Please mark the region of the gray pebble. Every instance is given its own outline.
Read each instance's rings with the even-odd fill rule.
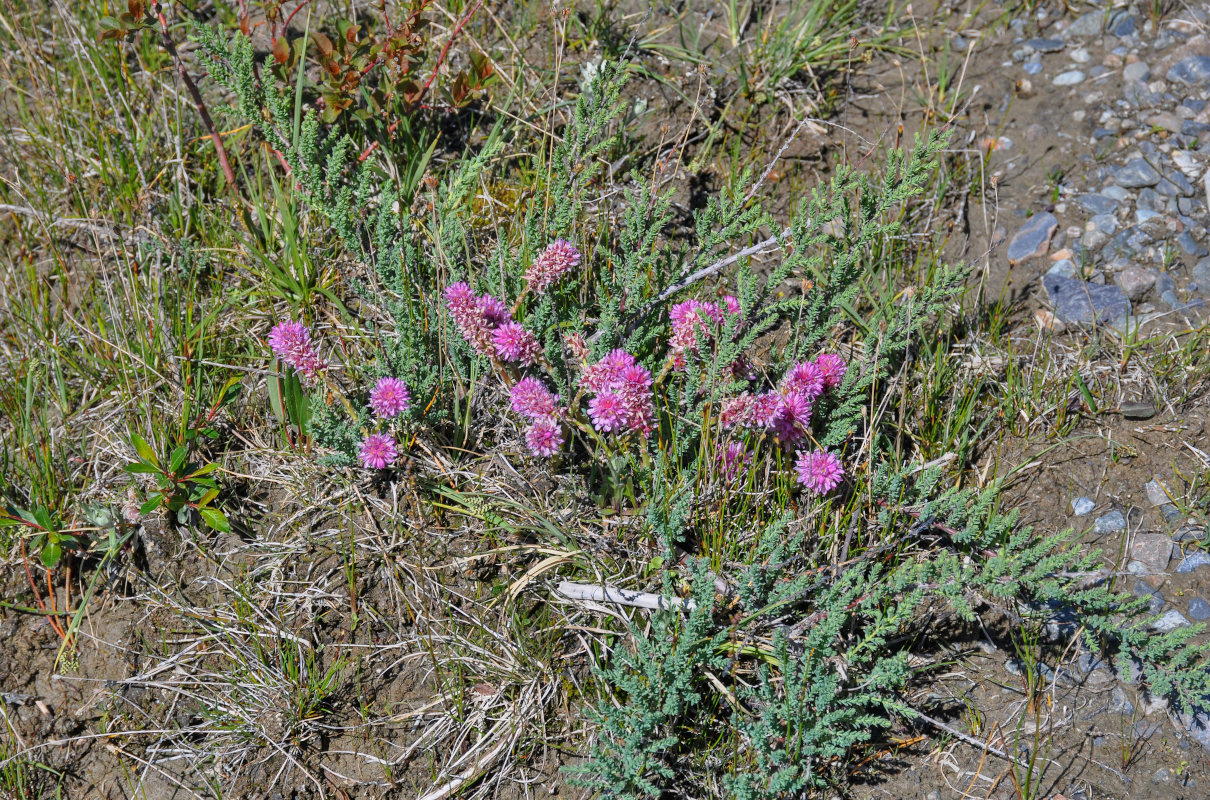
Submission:
[[[1057,75],[1051,82],[1057,86],[1073,86],[1085,81],[1085,73],[1079,70],[1070,70]]]
[[[1095,508],[1095,503],[1092,499],[1085,496],[1075,498],[1071,502],[1073,516],[1082,517],[1090,513]]]
[[[1104,535],[1121,532],[1126,529],[1126,519],[1120,511],[1114,510],[1100,517],[1094,522],[1093,531],[1099,535]]]
[[[1141,580],[1135,580],[1131,590],[1136,597],[1147,599],[1149,613],[1154,615],[1159,613],[1163,608],[1165,602],[1162,594],[1145,582]]]
[[[1033,38],[1025,42],[1025,45],[1039,52],[1057,52],[1063,50],[1066,46],[1065,41],[1061,39],[1039,38]]]
[[[1069,259],[1061,259],[1054,264],[1046,273],[1070,279],[1075,279],[1078,275],[1078,271],[1073,261]]]
[[[1183,627],[1187,627],[1190,623],[1185,616],[1175,609],[1171,609],[1155,620],[1149,625],[1152,629],[1158,632],[1163,633],[1178,629]]]
[[[1121,687],[1115,687],[1109,705],[1109,711],[1118,713],[1124,716],[1129,716],[1133,714],[1135,709],[1134,705]]]
[[[1111,235],[1115,233],[1118,227],[1116,218],[1111,214],[1100,214],[1091,218],[1090,222],[1096,230],[1106,234]]]
[[[1138,207],[1159,211],[1164,209],[1166,205],[1166,199],[1152,188],[1145,188],[1140,191],[1136,202]]]
[[[1076,202],[1088,213],[1095,215],[1111,215],[1117,209],[1119,202],[1111,198],[1101,194],[1085,194],[1077,197]]]
[[[1039,61],[1027,61],[1022,68],[1027,75],[1035,75],[1041,73],[1043,69],[1043,64]]]
[[[1210,255],[1210,250],[1206,246],[1195,240],[1190,232],[1186,230],[1176,237],[1176,242],[1179,248],[1187,255],[1194,257],[1198,257]]]
[[[1156,185],[1162,177],[1145,159],[1138,157],[1131,160],[1122,166],[1111,169],[1114,180],[1122,187],[1137,188]]]
[[[1130,82],[1144,82],[1148,80],[1150,76],[1150,67],[1144,62],[1140,61],[1125,65],[1122,71],[1123,79]]]
[[[1092,11],[1082,15],[1072,22],[1066,30],[1065,35],[1073,37],[1092,37],[1100,34],[1105,21],[1105,11]]]
[[[1156,478],[1154,478],[1144,485],[1144,491],[1149,501],[1155,506],[1160,506],[1169,502],[1168,492],[1161,482]]]
[[[1134,35],[1138,27],[1137,18],[1133,15],[1129,14],[1112,18],[1107,28],[1108,32],[1117,37],[1124,38]]]
[[[1170,528],[1174,528],[1180,525],[1184,518],[1184,516],[1178,507],[1172,504],[1165,504],[1160,506],[1160,512],[1165,524]]]
[[[1210,556],[1204,552],[1199,550],[1190,553],[1184,557],[1176,569],[1176,572],[1181,574],[1190,573],[1201,567],[1210,565]]]
[[[1113,200],[1120,201],[1124,201],[1129,197],[1129,193],[1123,187],[1115,185],[1110,185],[1103,189],[1100,194]]]
[[[1171,775],[1168,769],[1164,768],[1159,768],[1151,777],[1150,781],[1154,784],[1166,784],[1171,782]]]
[[[1194,709],[1194,714],[1181,713],[1180,721],[1195,740],[1208,750],[1210,750],[1210,713],[1200,709]]]
[[[1137,267],[1131,267],[1118,274],[1117,279],[1123,291],[1130,300],[1136,301],[1143,297],[1156,283],[1156,274],[1153,270]]]
[[[1091,323],[1112,321],[1127,316],[1130,312],[1130,301],[1119,287],[1110,285],[1100,286],[1075,279],[1068,279],[1055,275],[1044,275],[1042,282],[1058,318],[1067,323]]]
[[[1050,239],[1058,225],[1057,219],[1048,212],[1042,212],[1031,217],[1018,231],[1013,237],[1008,246],[1007,254],[1010,261],[1015,264],[1033,257],[1040,257],[1046,253],[1048,248]]]
[[[1205,621],[1210,619],[1210,603],[1200,597],[1195,597],[1190,600],[1188,609],[1190,617],[1196,621]]]
[[[1210,83],[1210,57],[1195,55],[1183,59],[1170,68],[1166,75],[1167,79],[1172,82],[1203,87]]]

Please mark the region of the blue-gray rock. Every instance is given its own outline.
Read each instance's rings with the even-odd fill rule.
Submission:
[[[1115,687],[1111,699],[1109,703],[1108,710],[1125,716],[1130,716],[1134,714],[1135,709],[1134,705],[1121,687]]]
[[[1111,214],[1101,214],[1091,217],[1090,222],[1096,230],[1108,235],[1112,235],[1117,231],[1118,225],[1116,218]]]
[[[1036,75],[1043,71],[1043,64],[1039,61],[1026,61],[1021,69],[1028,75]]]
[[[1175,609],[1171,609],[1150,623],[1150,627],[1157,632],[1164,633],[1190,625],[1189,620],[1185,616]]]
[[[1166,272],[1160,271],[1157,276],[1156,284],[1155,288],[1157,292],[1161,294],[1175,290],[1175,280]]]
[[[1205,621],[1210,618],[1210,603],[1200,597],[1195,596],[1190,600],[1188,608],[1190,617],[1196,621]]]
[[[1119,38],[1123,38],[1131,36],[1136,32],[1137,26],[1137,19],[1134,15],[1126,14],[1111,19],[1106,31]]]
[[[1080,655],[1076,662],[1076,666],[1077,670],[1080,675],[1087,675],[1095,670],[1108,671],[1106,666],[1099,657],[1092,653],[1085,652]]]
[[[1205,566],[1210,566],[1210,556],[1204,552],[1199,550],[1190,553],[1184,557],[1176,569],[1176,572],[1181,574],[1190,573],[1199,568]]]
[[[1167,768],[1159,768],[1151,777],[1150,782],[1153,784],[1160,785],[1170,783],[1172,779],[1171,774]]]
[[[1183,306],[1182,304],[1174,291],[1167,291],[1162,293],[1161,294],[1161,301],[1168,305],[1171,309],[1175,310]]]
[[[1135,256],[1152,241],[1152,237],[1143,230],[1137,227],[1130,227],[1124,229],[1111,238],[1104,247],[1105,255],[1109,258],[1123,258],[1129,260]]]
[[[1192,737],[1206,749],[1210,751],[1210,713],[1203,709],[1195,708],[1193,714],[1181,713],[1179,717],[1182,724]]]
[[[1210,288],[1210,259],[1202,259],[1192,269],[1191,273],[1193,280],[1197,282],[1200,286]]]
[[[1057,52],[1063,50],[1066,46],[1065,41],[1061,39],[1039,38],[1034,38],[1026,41],[1025,45],[1039,52]]]
[[[1099,194],[1086,194],[1077,196],[1076,201],[1084,211],[1095,216],[1106,215],[1112,215],[1119,205],[1119,202],[1107,196]]]
[[[1182,522],[1184,516],[1178,507],[1172,504],[1168,503],[1160,506],[1160,510],[1161,516],[1165,524],[1171,528],[1174,528]],[[1195,307],[1192,302],[1189,307]]]
[[[1051,82],[1057,86],[1073,86],[1083,82],[1086,76],[1084,72],[1080,70],[1071,70],[1058,74]]]
[[[1210,255],[1210,249],[1195,240],[1190,232],[1186,230],[1177,236],[1175,240],[1179,248],[1187,255],[1194,257],[1198,257]]]
[[[1050,239],[1058,225],[1057,219],[1048,212],[1042,212],[1031,217],[1018,231],[1013,237],[1008,246],[1007,254],[1011,263],[1018,263],[1031,258],[1044,256],[1047,251]]]
[[[1103,535],[1121,532],[1126,530],[1126,521],[1124,516],[1121,511],[1115,510],[1100,517],[1094,522],[1093,531],[1099,535]]]
[[[1194,195],[1194,187],[1180,171],[1172,170],[1165,174],[1162,180],[1156,184],[1155,189],[1159,194],[1169,197],[1188,197]]]
[[[1106,128],[1096,127],[1093,131],[1092,135],[1094,139],[1101,139],[1118,135],[1117,131]]]
[[[1064,278],[1056,275],[1044,275],[1042,281],[1044,287],[1059,319],[1067,323],[1087,323],[1110,322],[1128,316],[1130,312],[1130,302],[1120,288],[1114,285],[1095,285],[1081,280]]]
[[[1132,589],[1132,593],[1137,597],[1147,599],[1149,613],[1154,615],[1159,613],[1163,608],[1165,601],[1161,593],[1142,580],[1135,580]]]
[[[1123,66],[1122,74],[1123,80],[1131,83],[1138,82],[1144,82],[1148,80],[1150,76],[1150,68],[1145,62],[1139,61]]]
[[[1103,189],[1100,194],[1113,200],[1120,202],[1124,201],[1128,198],[1129,194],[1122,186],[1110,185]]]
[[[1161,174],[1149,163],[1144,158],[1136,157],[1122,166],[1111,169],[1111,175],[1118,185],[1128,188],[1138,188],[1156,185],[1161,179]]]
[[[1196,120],[1186,120],[1182,123],[1181,134],[1190,137],[1200,137],[1210,130],[1210,124],[1194,121]]]
[[[1055,263],[1046,273],[1049,274],[1071,279],[1076,278],[1079,274],[1074,262],[1069,259],[1061,259]]]
[[[1160,211],[1164,209],[1166,205],[1166,199],[1152,188],[1148,187],[1141,190],[1138,195],[1136,202],[1137,207]]]
[[[1104,10],[1085,13],[1072,22],[1066,30],[1065,35],[1073,37],[1090,37],[1099,35],[1102,31],[1106,16]]]
[[[1195,86],[1205,86],[1210,83],[1210,57],[1195,55],[1181,60],[1171,67],[1165,75],[1170,82],[1177,82]]]
[[[1136,224],[1141,224],[1147,222],[1148,220],[1162,216],[1160,212],[1150,209],[1141,207],[1136,209]]]
[[[1079,517],[1087,516],[1095,507],[1095,502],[1090,498],[1085,496],[1075,498],[1071,501],[1072,511],[1073,515]]]

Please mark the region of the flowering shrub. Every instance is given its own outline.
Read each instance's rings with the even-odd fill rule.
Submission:
[[[391,188],[375,197],[376,174],[343,158],[356,149],[322,137],[313,116],[303,118],[300,145],[279,134],[266,134],[292,168],[299,190],[381,282],[381,292],[362,291],[375,307],[373,365],[351,365],[344,373],[361,383],[345,393],[333,384],[305,329],[292,322],[271,335],[272,350],[314,388],[314,436],[336,462],[381,471],[400,461],[404,432],[456,445],[448,452],[506,450],[513,445],[502,415],[521,423],[524,449],[550,469],[585,481],[587,488],[641,510],[599,527],[640,552],[641,569],[558,564],[586,579],[610,574],[678,599],[635,621],[597,677],[605,689],[593,710],[596,735],[573,779],[609,798],[724,793],[743,800],[802,796],[840,780],[846,756],[892,723],[917,713],[904,699],[912,669],[903,646],[923,609],[944,608],[972,620],[975,600],[1032,604],[1076,614],[1093,645],[1110,641],[1128,658],[1141,658],[1153,689],[1185,704],[1210,700],[1210,673],[1169,669],[1205,657],[1180,631],[1157,636],[1134,616],[1142,603],[1081,580],[1097,568],[1097,556],[1068,546],[1070,532],[1037,537],[997,510],[996,486],[978,494],[947,485],[940,465],[914,464],[894,447],[879,405],[895,402],[886,389],[926,323],[949,305],[964,284],[966,269],[939,266],[897,303],[861,289],[899,227],[900,206],[919,193],[944,140],[921,141],[911,157],[891,151],[880,182],[839,165],[831,183],[807,198],[784,229],[761,209],[750,174],[739,182],[750,190],[714,197],[695,214],[689,243],[665,241],[673,206],[656,183],[633,181],[617,216],[588,208],[619,110],[625,69],[610,63],[580,99],[550,158],[544,191],[528,192],[512,217],[493,230],[469,202],[502,144],[493,136],[433,193],[432,223],[401,220]],[[251,52],[210,44],[214,76],[227,76],[253,122],[289,130],[290,109],[257,81]],[[700,755],[701,731],[725,728],[730,756]],[[756,276],[744,256],[776,252],[768,271]],[[538,591],[543,562],[522,583]],[[701,290],[707,279],[717,284],[714,300]]]

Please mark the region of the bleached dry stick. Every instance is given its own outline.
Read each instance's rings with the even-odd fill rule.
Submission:
[[[683,608],[689,611],[695,610],[695,603],[692,599],[666,598],[655,594],[599,585],[584,584],[564,581],[556,587],[556,592],[567,599],[588,601],[607,602],[652,610],[661,610],[666,611]]]

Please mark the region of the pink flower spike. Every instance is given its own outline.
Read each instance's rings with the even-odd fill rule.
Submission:
[[[520,362],[525,365],[536,363],[541,351],[540,346],[536,338],[518,323],[509,321],[503,324],[492,333],[496,355],[506,362]]]
[[[512,321],[511,312],[502,301],[488,294],[483,294],[476,300],[479,309],[488,325],[493,329]]]
[[[559,451],[564,441],[562,426],[557,420],[548,417],[536,420],[529,428],[526,433],[526,442],[534,455],[542,457],[551,457]]]
[[[816,362],[822,374],[825,389],[833,389],[840,386],[847,371],[847,365],[843,358],[836,354],[827,353],[817,356]]]
[[[397,452],[395,443],[391,436],[381,433],[375,433],[367,436],[363,441],[359,449],[359,456],[364,468],[382,469],[395,463],[397,456]]]
[[[597,394],[589,403],[589,414],[595,428],[599,431],[608,433],[621,429],[629,416],[624,407],[622,399],[612,391],[604,391]]]
[[[735,480],[743,470],[747,468],[751,461],[751,456],[741,442],[730,442],[727,447],[719,452],[717,458],[723,480],[729,483]]]
[[[730,428],[737,425],[742,426],[750,425],[754,402],[753,397],[747,391],[740,395],[724,402],[720,415],[721,422],[724,428]]]
[[[823,494],[831,491],[837,487],[845,473],[842,463],[835,455],[822,449],[812,452],[802,451],[797,459],[796,466],[799,481],[807,490],[816,494]]]
[[[587,392],[594,393],[611,390],[617,385],[621,371],[636,364],[634,356],[622,349],[615,349],[609,353],[598,362],[585,368],[581,377],[582,388]]]
[[[560,416],[557,408],[558,396],[553,394],[537,379],[531,377],[520,380],[513,387],[510,394],[511,408],[517,413],[531,420]]]
[[[313,382],[317,376],[318,372],[328,366],[317,355],[312,344],[309,330],[300,322],[289,321],[280,323],[271,330],[268,343],[278,359],[292,367],[308,382]]]
[[[410,392],[402,381],[392,377],[384,377],[377,382],[370,396],[370,404],[376,416],[382,419],[389,419],[407,411],[410,406]]]
[[[570,270],[579,265],[582,256],[573,244],[563,239],[557,239],[546,246],[542,253],[537,256],[525,273],[524,277],[531,292],[539,295],[545,292],[548,286],[555,282]]]
[[[786,374],[781,384],[786,392],[801,392],[812,400],[823,393],[825,386],[825,376],[820,367],[814,362],[804,362],[794,365]]]

